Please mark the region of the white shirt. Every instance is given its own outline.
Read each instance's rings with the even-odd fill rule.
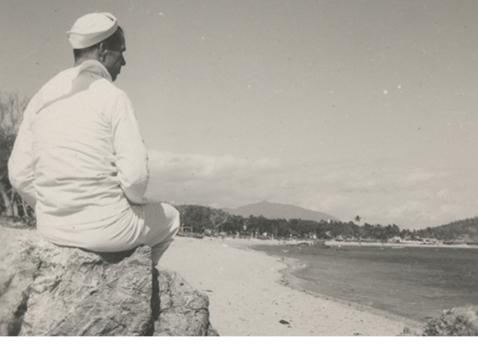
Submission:
[[[129,208],[131,204],[146,204],[144,196],[149,177],[147,151],[141,136],[131,103],[126,94],[112,83],[110,74],[102,64],[91,59],[76,67],[65,70],[54,77],[33,97],[26,109],[8,164],[10,182],[26,201],[35,208],[38,228],[44,235],[53,234],[58,227],[73,229],[78,225],[94,224],[118,216]]]

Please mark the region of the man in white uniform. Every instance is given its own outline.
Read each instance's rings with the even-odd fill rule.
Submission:
[[[179,213],[173,206],[163,203],[148,203],[144,196],[149,177],[147,151],[142,139],[131,103],[127,95],[113,84],[125,62],[123,54],[126,49],[124,34],[115,17],[108,13],[92,13],[79,18],[68,33],[69,41],[74,50],[75,66],[60,73],[47,82],[32,99],[26,109],[9,161],[9,176],[11,184],[36,211],[38,232],[46,239],[58,245],[77,247],[100,252],[114,252],[128,250],[141,245],[150,245],[153,250],[153,260],[156,264],[179,229]]]

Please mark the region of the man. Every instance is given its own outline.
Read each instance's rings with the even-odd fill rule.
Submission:
[[[140,245],[150,245],[153,250],[153,260],[156,264],[179,229],[179,213],[174,207],[163,203],[148,203],[144,196],[149,177],[147,151],[142,140],[131,103],[127,95],[113,84],[126,62],[123,55],[126,49],[124,34],[115,17],[108,13],[92,13],[79,18],[67,34],[74,53],[75,66],[60,73],[47,82],[32,99],[26,109],[9,161],[9,176],[11,184],[36,211],[38,232],[46,239],[58,245],[77,247],[100,252],[114,252],[132,249]]]

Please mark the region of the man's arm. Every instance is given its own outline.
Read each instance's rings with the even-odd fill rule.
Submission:
[[[138,204],[143,204],[147,202],[144,196],[149,179],[148,160],[147,150],[142,139],[134,112],[131,102],[125,93],[120,90],[114,105],[112,121],[113,127],[113,142],[118,173],[118,177],[122,188],[126,196],[131,203]]]
[[[11,154],[8,163],[8,169],[9,179],[12,186],[31,207],[35,209],[36,199],[36,194],[33,183],[34,181],[34,163],[32,149],[32,135],[31,124],[32,120],[31,107],[31,102],[24,113],[24,118],[19,128]]]

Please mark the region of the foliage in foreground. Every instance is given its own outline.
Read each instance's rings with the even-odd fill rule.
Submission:
[[[17,131],[23,117],[23,112],[27,104],[28,100],[20,97],[16,94],[0,93],[0,214],[8,218],[19,219],[28,224],[34,223],[35,218],[33,209],[24,202],[19,195],[15,192],[10,183],[8,177],[8,162],[13,146]]]

